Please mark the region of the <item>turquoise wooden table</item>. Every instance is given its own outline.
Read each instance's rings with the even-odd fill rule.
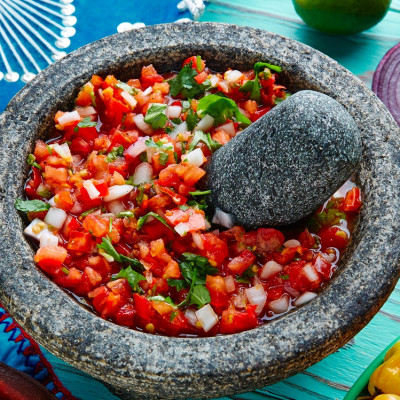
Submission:
[[[373,72],[386,51],[400,41],[400,0],[393,0],[390,10],[382,22],[368,31],[354,36],[338,37],[320,33],[306,26],[294,11],[291,0],[214,0],[207,3],[205,12],[199,20],[231,23],[256,27],[284,35],[307,44],[329,55],[357,75],[370,87]],[[219,399],[263,400],[272,399],[318,400],[342,399],[358,377],[379,352],[389,343],[400,334],[400,283],[382,309],[358,335],[342,348],[322,361],[305,371],[278,383],[253,392]],[[44,350],[45,354],[53,365],[60,379],[75,396],[83,400],[108,400],[117,399],[103,385],[87,375],[71,367]],[[143,22],[132,7],[129,14],[120,10],[121,22]],[[150,6],[151,0],[140,4],[146,3]]]

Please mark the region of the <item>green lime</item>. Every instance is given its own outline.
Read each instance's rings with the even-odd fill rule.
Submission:
[[[391,0],[293,0],[296,11],[305,23],[323,32],[338,34],[355,34],[370,28],[378,23],[385,15],[390,5]]]

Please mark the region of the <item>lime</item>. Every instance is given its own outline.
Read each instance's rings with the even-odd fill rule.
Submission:
[[[293,0],[296,12],[303,19],[305,23],[321,31],[336,34],[355,34],[370,28],[378,23],[385,15],[390,5],[391,0]]]

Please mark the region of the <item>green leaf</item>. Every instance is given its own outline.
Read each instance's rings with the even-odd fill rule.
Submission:
[[[152,126],[153,129],[157,129],[162,128],[166,125],[167,121],[167,115],[166,117],[165,112],[167,105],[165,104],[161,104],[151,103],[151,104],[147,111],[144,121]]]
[[[42,170],[42,167],[36,162],[36,158],[33,154],[29,154],[27,158],[27,164],[37,168],[40,170]]]
[[[203,94],[204,90],[196,81],[193,77],[197,76],[197,71],[192,68],[191,65],[185,65],[181,70],[177,76],[169,81],[170,88],[170,92],[171,96],[175,97],[179,94],[181,94],[183,98],[190,99],[194,98],[198,95]]]
[[[135,216],[134,212],[130,211],[124,211],[120,212],[116,217],[119,218],[134,218]]]
[[[207,195],[211,193],[211,190],[207,190],[205,191],[201,191],[189,192],[190,195],[195,196],[203,195]]]
[[[143,272],[144,268],[140,261],[136,259],[130,258],[118,253],[115,249],[111,242],[111,240],[108,236],[104,238],[102,238],[102,242],[101,244],[97,244],[97,248],[101,249],[114,258],[114,260],[120,263],[124,263],[129,264],[139,270]]]
[[[250,279],[255,276],[255,272],[252,269],[252,265],[245,270],[241,276],[237,275],[236,276],[236,281],[239,283],[250,283]]]
[[[169,142],[166,143],[160,140],[156,142],[154,142],[153,138],[150,138],[145,141],[146,146],[156,148],[162,150],[173,150],[173,144]]]
[[[193,138],[188,148],[188,152],[194,149],[197,144],[201,141],[206,144],[209,149],[213,152],[222,146],[221,144],[217,142],[212,139],[210,134],[209,133],[205,134],[204,132],[200,131],[196,131],[194,134]]]
[[[15,208],[20,211],[25,212],[33,212],[46,211],[50,208],[50,204],[44,202],[40,200],[27,200],[25,201],[21,199],[17,199],[14,204]]]
[[[160,165],[165,166],[169,158],[169,155],[166,153],[161,152],[160,154],[159,152],[159,161]]]
[[[187,283],[191,283],[193,279],[193,276],[197,276],[195,284],[206,284],[206,275],[213,275],[217,273],[218,269],[211,266],[207,258],[191,253],[186,252],[182,254],[182,261],[180,264],[180,268],[182,275]]]
[[[174,118],[170,120],[172,121],[171,122],[174,124],[178,125],[183,122],[180,118]]]
[[[135,95],[137,92],[136,88],[135,88],[131,86],[126,83],[120,81],[114,86],[122,90],[127,92],[132,95]]]
[[[254,80],[248,81],[242,86],[238,89],[242,92],[250,92],[250,96],[248,97],[252,100],[256,100],[259,104],[261,97],[260,86],[259,81],[257,76]]]
[[[190,109],[187,114],[186,120],[187,128],[190,131],[192,131],[199,121],[200,120],[197,114],[191,109]]]
[[[173,306],[175,306],[174,302],[172,300],[169,296],[165,298],[164,296],[160,295],[155,295],[157,296],[152,296],[147,298],[148,300],[153,301],[161,301]]]
[[[86,117],[76,125],[78,126],[76,127],[82,128],[93,127],[97,125],[97,123],[96,122],[91,120],[91,117]]]
[[[38,189],[37,194],[40,196],[46,199],[51,199],[49,198],[53,197],[53,193],[48,189],[46,187],[46,189],[39,191]]]
[[[150,212],[145,215],[139,218],[138,220],[137,227],[137,231],[139,231],[147,221],[148,217],[152,216],[153,217],[155,218],[171,230],[173,230],[168,224],[164,218],[153,212]]]
[[[110,163],[116,160],[117,157],[122,157],[124,152],[124,148],[121,144],[120,146],[116,147],[113,148],[108,154],[105,160],[108,163]]]
[[[200,71],[201,69],[201,56],[197,55],[199,56],[196,56],[196,67],[197,71]]]
[[[206,198],[204,198],[199,201],[192,199],[191,199],[187,201],[187,205],[188,205],[193,208],[205,211],[208,207],[208,205],[205,199]]]
[[[172,322],[174,319],[178,314],[178,313],[179,312],[175,311],[173,312],[172,312],[170,317],[169,322]]]
[[[46,143],[46,147],[50,155],[52,155],[52,151],[51,147],[47,144]]]
[[[177,292],[181,291],[181,290],[189,287],[187,282],[185,280],[179,279],[167,279],[167,282],[169,286],[174,287],[176,288]]]
[[[282,68],[279,66],[263,62],[258,62],[254,64],[254,70],[256,75],[260,72],[266,68],[270,68],[269,69],[279,73],[282,72]]]
[[[113,219],[111,216],[109,219],[109,233],[113,232],[112,231],[112,226],[113,228],[112,222],[113,224]]]
[[[214,94],[210,94],[200,99],[198,104],[197,113],[203,117],[206,115],[211,115],[214,119],[214,124],[215,126],[223,124],[228,119],[235,117],[237,121],[248,125],[252,122],[248,118],[241,114],[236,103],[231,99]]]
[[[191,304],[197,305],[199,309],[200,308],[207,304],[211,302],[211,299],[210,294],[207,288],[203,285],[196,285],[193,290],[190,297],[190,303],[188,304],[193,305]]]
[[[113,281],[114,280],[122,278],[128,279],[127,280],[131,287],[134,293],[135,292],[140,292],[142,291],[139,285],[140,280],[141,281],[145,281],[146,279],[143,275],[133,270],[131,266],[126,267],[128,268],[122,269],[120,270],[118,274],[112,276]]]

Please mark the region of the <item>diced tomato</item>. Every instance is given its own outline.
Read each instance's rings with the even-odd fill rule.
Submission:
[[[301,255],[303,254],[303,248],[300,246],[296,246],[298,247],[293,247],[285,248],[280,252],[273,252],[273,257],[276,262],[282,265],[284,265],[292,261],[296,256],[296,254]]]
[[[82,154],[82,155],[90,153],[92,149],[92,146],[83,139],[79,137],[75,137],[77,138],[73,138],[70,147],[71,152],[74,154]]]
[[[221,312],[225,308],[227,307],[229,298],[227,289],[225,281],[221,276],[213,276],[207,275],[206,280],[206,287],[210,293],[211,301],[211,305]]]
[[[359,188],[358,187],[354,187],[349,191],[347,192],[342,209],[346,212],[357,212],[360,208],[362,204],[361,197],[361,193]]]
[[[76,251],[77,252],[88,253],[92,251],[93,246],[94,242],[93,242],[91,234],[89,233],[77,231],[74,230],[69,233],[69,238],[67,246],[68,250]]]
[[[166,187],[160,186],[158,186],[159,190],[164,193],[165,193],[170,196],[173,202],[178,205],[182,205],[186,204],[187,200],[186,197],[182,196],[181,195],[176,193],[172,190]]]
[[[298,241],[299,240],[300,242],[302,247],[304,247],[308,249],[312,249],[316,245],[316,241],[314,236],[310,234],[310,233],[307,228],[299,235]]]
[[[332,227],[324,228],[319,231],[318,234],[320,238],[321,245],[323,250],[329,247],[334,247],[340,250],[346,247],[349,241],[348,234],[337,226]]]
[[[62,209],[65,211],[69,211],[73,206],[75,202],[75,200],[71,195],[70,191],[66,190],[61,190],[63,191],[58,192],[54,198],[55,204],[56,202],[57,207]]]
[[[89,293],[88,294],[89,299],[91,299],[94,307],[97,312],[102,313],[103,310],[106,305],[106,303],[109,293],[110,293],[106,286],[100,286],[95,289]]]
[[[50,155],[49,149],[47,144],[41,140],[38,140],[36,143],[35,149],[33,154],[36,158],[36,162],[40,162]]]
[[[196,76],[194,78],[198,84],[201,84],[207,79],[208,75],[204,70],[203,72],[202,72]]]
[[[254,262],[256,258],[256,256],[250,250],[246,249],[240,253],[240,255],[234,258],[228,263],[227,267],[235,274],[242,275],[247,268],[251,266]]]
[[[132,297],[132,290],[126,278],[121,278],[116,280],[107,283],[107,288],[111,290],[114,294],[116,294],[120,295],[122,299],[126,302]]]
[[[202,256],[206,257],[214,261],[218,264],[220,264],[227,258],[229,253],[227,244],[222,240],[212,233],[205,233],[200,235],[203,242],[204,248],[201,252]]]
[[[257,250],[261,252],[265,252],[277,250],[278,248],[282,246],[285,240],[284,235],[279,231],[275,229],[271,228],[259,228],[257,231]]]
[[[58,246],[49,246],[51,245],[39,248],[34,258],[35,262],[37,262],[42,269],[50,274],[54,273],[56,274],[63,263],[67,256],[67,251],[64,247]]]
[[[195,69],[199,74],[204,70],[205,66],[205,61],[200,58],[202,57],[198,56],[193,56],[188,58],[183,62],[182,67],[183,67],[190,64],[191,68]]]
[[[248,305],[245,311],[237,311],[233,306],[223,311],[221,319],[220,332],[222,333],[229,334],[241,332],[250,329],[254,328],[258,325],[258,321],[256,313],[255,314],[256,305]]]
[[[49,165],[45,167],[45,177],[47,181],[52,181],[62,183],[67,181],[68,177],[68,173],[66,168],[55,168]]]
[[[128,178],[129,172],[126,160],[122,157],[117,157],[115,160],[109,163],[109,170],[110,174],[114,174],[112,173],[117,172],[120,174],[126,179]]]
[[[64,276],[61,275],[56,278],[55,277],[55,282],[64,288],[73,289],[77,287],[81,284],[82,276],[82,272],[76,268],[73,267],[68,270],[68,274],[67,275],[63,274]]]
[[[118,311],[115,316],[116,322],[121,325],[129,327],[134,327],[134,317],[136,313],[134,306],[131,304],[125,304],[125,305],[121,307]]]
[[[144,320],[145,321],[149,321],[154,313],[154,311],[152,311],[151,302],[144,296],[134,293],[133,296],[135,308],[138,316]]]
[[[318,254],[314,261],[313,265],[316,270],[320,273],[325,280],[328,280],[331,276],[332,272],[332,268],[331,264],[327,261],[319,254]]]

